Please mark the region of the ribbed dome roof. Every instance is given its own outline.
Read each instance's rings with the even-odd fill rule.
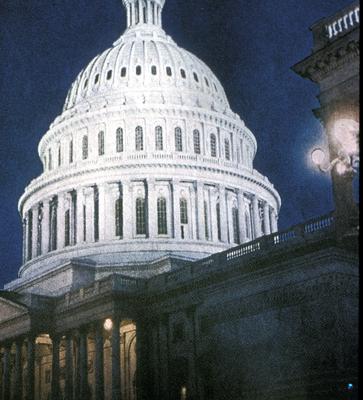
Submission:
[[[219,81],[210,69],[202,61],[192,54],[176,45],[174,41],[158,26],[151,24],[137,24],[128,28],[123,36],[111,47],[93,59],[85,69],[81,71],[70,90],[63,111],[70,109],[81,102],[95,100],[100,97],[114,98],[124,104],[137,103],[174,104],[204,107],[224,112],[229,112],[229,104],[223,88]]]

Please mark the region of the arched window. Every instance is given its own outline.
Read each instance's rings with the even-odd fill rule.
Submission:
[[[222,240],[221,233],[221,220],[220,205],[218,202],[216,205],[217,227],[218,237],[219,242],[220,241]]]
[[[159,197],[157,201],[157,206],[158,226],[158,234],[161,235],[166,235],[167,233],[167,214],[166,199],[162,197]]]
[[[154,64],[151,68],[151,71],[152,75],[157,75],[157,68]]]
[[[57,209],[58,201],[56,196],[51,202],[50,205],[50,230],[49,251],[53,251],[57,249]]]
[[[185,198],[181,198],[180,201],[180,223],[185,225],[188,224],[188,204],[186,199]]]
[[[193,136],[194,152],[195,154],[199,154],[201,153],[200,142],[200,134],[199,130],[194,130],[193,132]]]
[[[146,208],[145,199],[143,198],[137,198],[136,201],[136,234],[139,235],[146,235]]]
[[[155,129],[155,149],[158,151],[162,151],[163,149],[163,133],[162,128],[161,126],[157,126]]]
[[[233,239],[234,243],[238,244],[240,243],[239,226],[239,216],[238,209],[237,207],[233,207],[232,211],[233,227]]]
[[[215,134],[211,134],[210,137],[210,144],[211,156],[213,157],[217,157],[217,143],[216,136]]]
[[[180,127],[176,127],[175,130],[175,147],[176,151],[181,152],[183,151],[183,144],[182,131]]]
[[[48,170],[51,171],[53,167],[52,158],[52,153],[51,149],[48,149]]]
[[[225,158],[226,160],[230,160],[230,143],[228,139],[225,139],[224,143],[225,145]]]
[[[140,76],[142,72],[142,70],[141,66],[138,65],[136,68],[136,75]]]
[[[122,238],[123,236],[123,202],[122,198],[118,198],[115,203],[115,233],[117,237]]]
[[[182,69],[180,70],[181,76],[183,79],[186,79],[186,73],[184,69]]]
[[[116,152],[119,153],[124,151],[123,134],[123,129],[121,128],[117,128],[116,133]]]
[[[143,129],[141,126],[137,126],[135,130],[135,147],[136,151],[142,151],[144,150],[143,135]]]
[[[171,77],[172,76],[172,72],[171,67],[167,66],[166,68],[166,72],[167,76]]]
[[[69,143],[69,163],[72,164],[73,162],[73,156],[74,158],[73,151],[74,153],[73,144],[73,140],[71,139]]]
[[[42,233],[43,213],[43,205],[41,202],[38,207],[38,211],[37,230],[37,240],[36,251],[36,255],[39,256],[42,254]]]
[[[205,228],[205,236],[206,240],[209,240],[209,226],[208,209],[208,205],[206,201],[204,201],[204,210]]]
[[[65,211],[64,221],[65,235],[65,247],[69,246],[70,244],[70,233],[71,235],[70,228],[70,211],[69,209]]]
[[[126,75],[127,70],[126,67],[122,67],[121,70],[121,74],[120,72],[121,77],[125,77]]]
[[[84,160],[88,159],[88,137],[89,136],[85,135],[82,140],[82,159]]]
[[[99,156],[103,156],[105,153],[105,138],[104,131],[100,131],[98,134],[98,152]]]
[[[61,146],[59,144],[58,149],[58,167],[60,167],[62,162]]]

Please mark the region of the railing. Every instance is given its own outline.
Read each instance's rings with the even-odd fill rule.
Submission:
[[[333,214],[330,214],[310,220],[302,224],[297,225],[285,231],[274,233],[226,251],[216,254],[202,260],[197,261],[178,270],[151,279],[147,284],[148,288],[153,289],[158,289],[166,286],[170,286],[177,282],[186,281],[210,272],[213,270],[222,268],[231,262],[236,262],[236,260],[246,261],[253,257],[259,257],[287,247],[306,244],[313,240],[321,240],[322,237],[330,238],[335,227]]]
[[[343,15],[338,17],[333,21],[330,24],[326,25],[326,29],[329,40],[337,37],[340,33],[348,31],[360,23],[360,7],[358,6]]]

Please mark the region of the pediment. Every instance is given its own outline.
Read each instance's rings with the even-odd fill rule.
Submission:
[[[28,311],[27,307],[19,304],[7,299],[0,297],[0,324],[5,321],[21,316],[25,315],[29,312]]]

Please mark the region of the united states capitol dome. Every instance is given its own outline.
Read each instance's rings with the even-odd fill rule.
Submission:
[[[31,182],[18,203],[24,228],[23,261],[18,280],[10,284],[9,289],[31,288],[45,294],[68,290],[77,271],[82,271],[83,278],[99,279],[110,273],[119,273],[131,276],[147,277],[189,261],[196,260],[276,231],[281,201],[278,193],[270,181],[252,167],[258,146],[255,137],[238,115],[231,110],[222,85],[210,69],[198,58],[175,44],[162,28],[162,11],[165,0],[123,0],[127,18],[127,30],[111,47],[93,59],[79,74],[69,90],[62,113],[55,120],[40,141],[39,153],[44,169],[42,174]]]

